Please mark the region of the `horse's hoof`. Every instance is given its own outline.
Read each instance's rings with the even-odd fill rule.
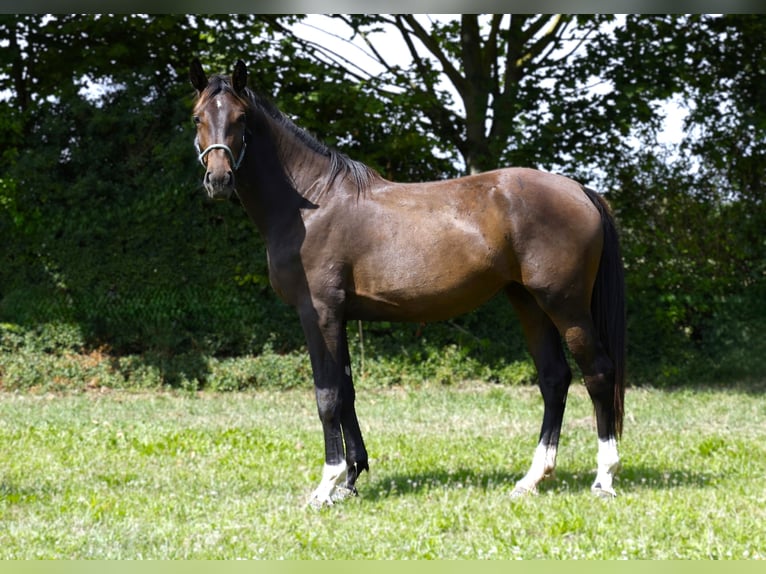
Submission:
[[[612,500],[617,497],[616,491],[611,487],[604,487],[599,483],[595,483],[591,488],[591,492],[597,497],[606,500]]]
[[[354,487],[340,486],[336,486],[328,495],[322,496],[315,492],[310,498],[306,506],[318,510],[332,506],[336,503],[358,495],[358,491]]]
[[[519,499],[530,496],[537,495],[538,493],[536,486],[532,488],[523,487],[525,486],[516,485],[510,496],[513,499]]]
[[[320,510],[329,507],[333,505],[333,501],[329,498],[322,498],[312,495],[306,504],[306,508],[310,508],[314,510]]]
[[[355,487],[337,486],[331,494],[330,498],[333,503],[337,502],[353,497],[358,496],[358,492]]]

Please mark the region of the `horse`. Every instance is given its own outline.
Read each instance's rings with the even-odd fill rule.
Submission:
[[[408,184],[388,181],[372,169],[321,143],[285,116],[274,104],[248,87],[248,70],[240,59],[230,75],[206,75],[198,59],[190,63],[189,76],[196,93],[193,109],[198,159],[204,169],[203,186],[210,198],[224,200],[236,195],[265,241],[270,283],[277,295],[297,311],[310,356],[318,415],[324,435],[324,464],[319,482],[308,501],[318,508],[357,494],[357,478],[370,466],[357,415],[346,327],[348,320],[432,322],[469,312],[502,291],[516,311],[537,373],[544,409],[539,439],[527,473],[513,485],[512,498],[536,493],[538,484],[553,473],[572,371],[565,355],[564,342],[577,364],[594,407],[598,445],[593,493],[606,498],[617,496],[612,482],[621,465],[617,447],[624,415],[626,317],[623,267],[616,222],[604,197],[568,177],[528,168],[507,168],[441,181]]]

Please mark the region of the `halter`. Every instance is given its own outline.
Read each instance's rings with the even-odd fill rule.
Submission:
[[[215,149],[223,149],[229,157],[234,172],[238,170],[244,158],[246,150],[246,144],[245,137],[243,134],[241,150],[238,159],[235,160],[234,155],[230,147],[224,144],[213,144],[208,146],[204,151],[200,151],[199,144],[197,148],[200,152],[198,158],[203,167],[207,167],[204,159],[208,153]]]

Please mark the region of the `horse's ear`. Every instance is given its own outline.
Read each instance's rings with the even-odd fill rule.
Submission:
[[[190,64],[190,71],[189,69],[190,79],[192,84],[198,92],[202,92],[208,85],[208,80],[206,75],[198,58],[195,58]]]
[[[240,58],[235,65],[234,70],[232,76],[233,86],[235,91],[239,93],[245,89],[247,82],[247,69],[245,64]]]

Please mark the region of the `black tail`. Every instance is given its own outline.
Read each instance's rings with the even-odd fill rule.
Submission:
[[[621,436],[623,425],[625,381],[626,323],[624,270],[617,228],[608,203],[603,197],[593,190],[583,186],[584,191],[600,212],[604,235],[604,241],[599,268],[593,290],[591,305],[591,312],[601,343],[614,365],[614,393],[615,431]]]

